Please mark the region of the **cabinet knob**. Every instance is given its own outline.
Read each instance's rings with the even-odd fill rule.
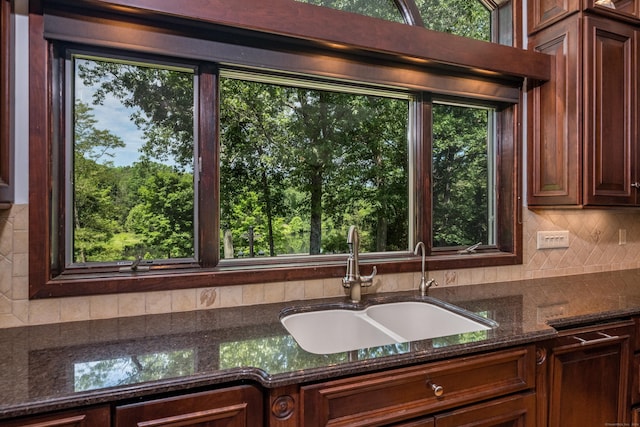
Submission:
[[[434,394],[435,397],[440,397],[444,394],[444,390],[443,386],[435,384],[430,381],[428,381],[427,384],[432,390]]]
[[[632,187],[639,189],[640,189],[640,182],[635,182],[631,184],[631,188]]]

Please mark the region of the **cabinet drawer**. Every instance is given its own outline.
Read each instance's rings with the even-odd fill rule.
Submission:
[[[470,427],[474,426],[479,427],[534,427],[536,423],[535,407],[536,408],[535,392],[529,392],[510,396],[455,410],[435,417],[436,427],[454,427],[465,426]]]
[[[94,408],[64,411],[53,414],[27,417],[11,421],[0,421],[0,425],[4,427],[108,427],[111,425],[110,416],[110,408],[106,406]]]
[[[115,427],[129,427],[134,426],[143,427],[185,427],[189,426],[230,427],[258,427],[262,425],[263,411],[261,391],[252,386],[244,385],[217,390],[194,393],[186,395],[166,398],[116,407],[115,412]]]
[[[533,346],[507,350],[438,362],[301,387],[302,417],[305,426],[366,426],[399,421],[450,408],[535,387],[535,350]]]

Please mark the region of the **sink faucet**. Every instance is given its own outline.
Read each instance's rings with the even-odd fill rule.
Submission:
[[[367,287],[372,285],[374,277],[378,271],[374,265],[371,276],[361,276],[359,270],[359,236],[356,225],[352,225],[349,229],[347,239],[347,243],[349,246],[349,254],[347,262],[346,274],[342,281],[344,288],[350,289],[350,297],[353,302],[357,302],[361,300],[361,286]]]
[[[425,269],[425,263],[426,251],[424,243],[421,241],[416,244],[414,251],[414,255],[418,255],[419,249],[421,253],[421,276],[420,283],[418,288],[422,296],[426,296],[430,287],[439,285],[434,279],[426,280]]]

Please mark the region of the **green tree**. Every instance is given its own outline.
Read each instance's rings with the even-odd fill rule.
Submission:
[[[120,138],[106,130],[96,128],[97,122],[93,115],[93,109],[86,104],[78,101],[75,105],[74,112],[74,163],[73,167],[74,183],[73,215],[74,219],[74,258],[75,262],[99,261],[104,260],[104,255],[109,249],[108,243],[110,239],[117,230],[118,213],[113,204],[113,198],[118,190],[116,177],[109,159],[113,151],[125,145]]]
[[[287,145],[288,136],[282,130],[287,119],[286,114],[287,89],[280,86],[248,82],[231,79],[221,79],[221,175],[225,178],[222,180],[221,223],[229,225],[244,220],[233,216],[238,212],[237,206],[242,204],[247,191],[253,191],[260,195],[259,200],[261,214],[266,217],[266,225],[261,228],[266,232],[269,255],[276,256],[276,235],[281,233],[273,227],[275,222],[279,222],[278,213],[283,214],[282,196],[285,189],[284,172],[277,162],[284,154],[283,150]],[[233,234],[241,237],[248,229],[238,230]],[[245,188],[243,192],[236,191],[239,188]],[[244,226],[256,226],[255,222]]]
[[[190,349],[185,350],[177,350],[109,359],[93,362],[79,363],[75,365],[74,380],[74,392],[106,388],[118,385],[133,384],[150,381],[178,377],[193,374],[196,368],[195,351]]]
[[[478,0],[415,0],[426,28],[437,31],[444,32],[480,40],[491,41],[491,15],[489,10]]]
[[[488,154],[487,146],[488,110],[475,108],[436,104],[433,109],[433,203],[434,207],[433,222],[433,246],[453,246],[468,245],[480,242],[488,243]]]
[[[169,166],[155,163],[148,163],[144,167],[148,168],[147,177],[138,190],[139,203],[130,210],[126,223],[126,228],[141,236],[144,244],[143,250],[145,258],[181,258],[194,256],[193,199],[193,174],[181,172]]]
[[[355,13],[363,15],[375,17],[395,22],[404,22],[403,18],[393,0],[298,0],[298,1]]]

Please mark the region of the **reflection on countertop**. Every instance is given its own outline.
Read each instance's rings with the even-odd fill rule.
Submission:
[[[414,342],[396,344],[328,355],[316,355],[303,351],[279,322],[279,314],[284,308],[296,305],[317,305],[340,302],[343,298],[337,298],[115,319],[15,328],[0,330],[0,387],[13,393],[2,393],[0,400],[0,418],[66,408],[78,403],[93,404],[237,381],[251,381],[269,388],[400,366],[538,341],[554,336],[557,328],[608,320],[640,314],[640,269],[613,272],[468,286],[433,288],[430,295],[496,321],[500,325],[495,329]],[[363,299],[363,305],[378,299],[421,299],[416,291],[372,296]]]

